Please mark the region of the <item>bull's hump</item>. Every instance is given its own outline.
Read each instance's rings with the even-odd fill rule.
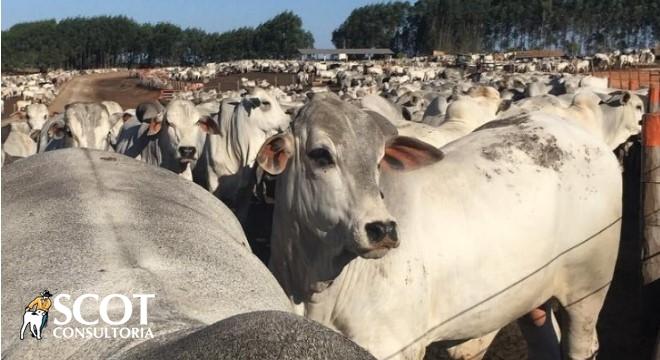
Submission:
[[[3,201],[3,208],[10,203],[14,209],[20,198],[27,216],[23,221],[7,215],[7,225],[35,230],[25,233],[22,243],[30,253],[58,260],[59,264],[52,263],[61,278],[64,272],[70,274],[71,280],[83,276],[81,281],[89,285],[89,278],[113,280],[120,278],[127,282],[150,282],[149,272],[168,267],[167,259],[183,248],[182,240],[188,239],[204,228],[196,230],[194,224],[215,224],[209,227],[211,233],[219,238],[235,236],[235,242],[243,246],[244,240],[229,221],[219,225],[217,220],[227,216],[222,209],[212,204],[203,211],[187,204],[191,198],[208,202],[196,192],[191,183],[173,186],[173,182],[183,181],[161,169],[152,168],[163,176],[154,178],[152,173],[143,171],[146,165],[118,154],[82,149],[68,149],[43,154],[41,159],[29,163],[18,162],[3,174],[3,193],[8,194]],[[20,234],[22,229],[10,229],[11,234]],[[23,174],[22,178],[14,178],[11,174]],[[213,231],[218,226],[227,228]],[[162,201],[166,194],[169,201]]]

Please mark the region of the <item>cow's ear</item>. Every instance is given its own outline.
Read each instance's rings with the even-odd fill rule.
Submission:
[[[160,120],[156,118],[153,118],[149,123],[149,125],[147,135],[149,136],[153,136],[159,133],[162,127],[162,120]]]
[[[220,134],[220,130],[219,125],[214,117],[210,116],[201,116],[197,123],[203,131],[208,133],[211,134],[216,135]]]
[[[278,134],[271,137],[263,144],[257,156],[257,161],[260,167],[272,175],[277,175],[281,173],[285,170],[288,160],[292,155],[294,150],[292,133],[286,133]]]
[[[384,156],[380,162],[380,169],[386,171],[392,170],[403,171],[407,171],[416,169],[433,164],[439,161],[443,158],[443,153],[435,147],[429,144],[413,138],[402,136],[396,136],[386,143]]]
[[[506,99],[502,100],[501,100],[496,113],[497,114],[501,112],[507,111],[511,106],[512,104],[512,100]]]
[[[600,102],[602,103],[600,104],[604,103],[610,106],[623,106],[627,104],[630,100],[632,96],[632,94],[628,91],[616,91],[609,94],[609,98]]]
[[[621,100],[624,105],[628,103],[630,100],[632,96],[632,93],[628,91],[624,91],[622,95],[622,99]]]
[[[36,144],[37,142],[38,144],[41,133],[41,131],[40,130],[34,130],[30,132],[29,136]]]
[[[49,138],[53,138],[58,140],[63,138],[64,136],[65,126],[66,126],[64,122],[62,121],[54,121],[50,126],[48,130],[48,136]]]

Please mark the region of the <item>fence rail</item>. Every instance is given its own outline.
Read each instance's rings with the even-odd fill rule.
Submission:
[[[168,101],[173,99],[175,93],[176,93],[182,90],[167,89],[166,90],[162,90],[160,91],[159,100],[164,100]]]
[[[608,78],[608,83],[609,87],[627,90],[638,90],[639,88],[652,86],[660,88],[660,69],[631,69],[627,70],[619,70],[599,71],[590,73],[595,77]]]

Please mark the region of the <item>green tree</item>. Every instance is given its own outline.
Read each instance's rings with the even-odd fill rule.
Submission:
[[[303,30],[301,18],[291,12],[284,12],[255,28],[245,27],[222,33],[209,33],[197,28],[182,29],[178,26],[170,23],[140,24],[125,16],[105,16],[68,18],[60,21],[49,20],[17,24],[2,33],[2,65],[5,70],[36,68],[43,70],[51,68],[96,68],[112,66],[134,66],[199,65],[207,61],[218,61],[251,58],[259,56],[267,58],[286,58],[297,56],[297,48],[313,46],[313,36],[307,31]]]
[[[402,43],[396,41],[402,38],[407,18],[412,7],[409,3],[397,1],[397,2],[374,4],[357,8],[351,12],[349,16],[332,34],[332,42],[338,48],[394,48],[395,51],[405,50]]]
[[[302,48],[312,47],[314,42],[313,37],[310,32],[306,31],[302,28],[302,21],[300,17],[289,11],[286,11],[277,15],[268,21],[261,24],[255,29],[254,40],[254,48],[258,57],[265,58],[276,58],[280,59],[287,58],[292,58],[298,54],[297,49]]]

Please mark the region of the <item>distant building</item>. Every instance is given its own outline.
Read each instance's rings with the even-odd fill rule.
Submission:
[[[360,58],[364,59],[381,58],[390,59],[394,55],[393,50],[381,48],[359,49],[319,49],[307,48],[305,49],[298,49],[302,59],[305,60],[315,59],[330,60],[346,60],[349,58]]]

